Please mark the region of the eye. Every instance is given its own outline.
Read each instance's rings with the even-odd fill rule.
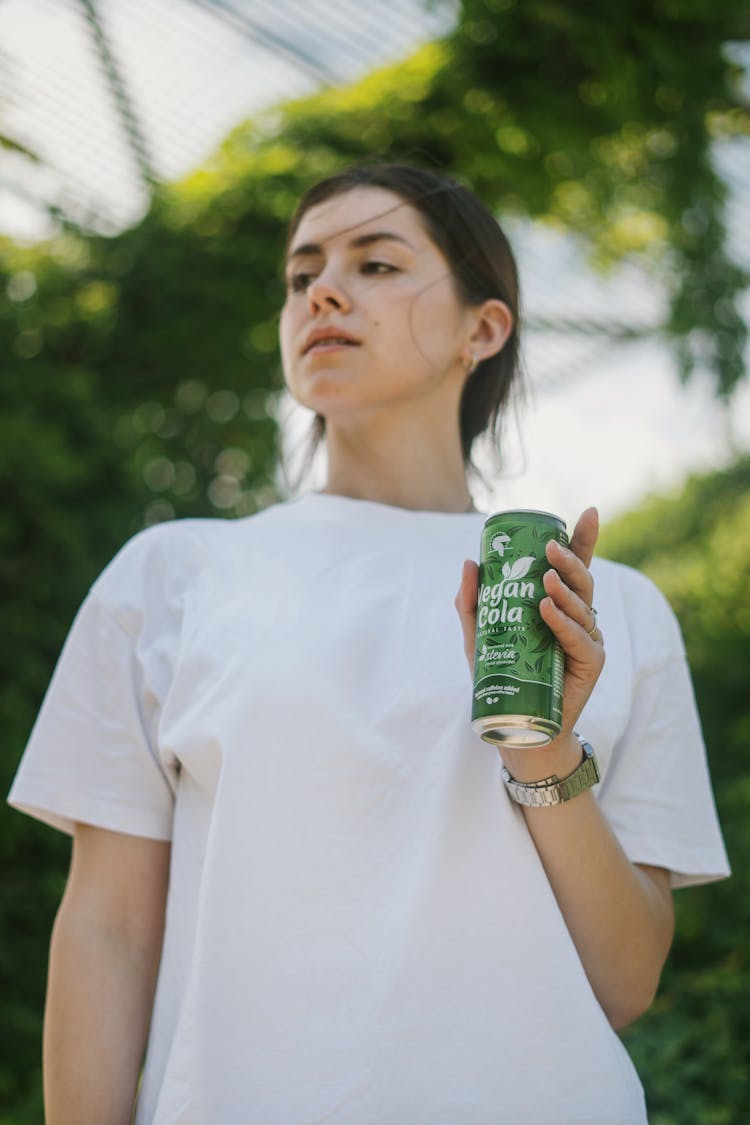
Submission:
[[[302,292],[306,291],[315,275],[314,273],[300,271],[290,276],[287,285],[290,292]]]
[[[362,263],[362,273],[371,274],[392,273],[399,272],[396,266],[381,261],[372,260]]]

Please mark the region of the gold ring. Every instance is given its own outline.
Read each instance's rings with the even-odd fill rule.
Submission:
[[[589,608],[594,618],[593,624],[590,630],[585,634],[589,637],[592,637],[597,628],[597,610],[593,606],[589,607]]]

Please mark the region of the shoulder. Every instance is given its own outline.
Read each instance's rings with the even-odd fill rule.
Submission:
[[[139,531],[126,541],[94,582],[91,592],[92,596],[104,598],[114,595],[120,600],[149,593],[170,600],[210,575],[220,575],[227,564],[242,556],[247,558],[267,539],[272,527],[290,524],[292,503],[280,502],[251,516],[238,519],[204,518],[190,518],[167,521]]]
[[[288,502],[281,502],[252,515],[241,519],[203,518],[190,518],[171,520],[148,527],[136,533],[124,543],[109,565],[115,564],[122,569],[136,569],[144,565],[190,565],[196,558],[203,562],[238,543],[262,534],[267,527],[278,522],[294,505]]]
[[[187,571],[206,554],[210,547],[221,535],[221,520],[184,519],[160,523],[139,531],[125,541],[94,583],[93,592],[105,593],[111,585],[117,584],[124,587],[147,580],[153,583]]]
[[[622,599],[632,606],[644,605],[650,607],[659,606],[671,613],[667,599],[654,582],[646,574],[627,565],[595,556],[590,568],[596,584]]]
[[[632,649],[648,664],[662,664],[675,657],[684,655],[684,647],[679,623],[665,595],[647,575],[631,567],[607,559],[595,558],[592,563],[591,570],[595,585],[594,602],[598,611],[603,630],[610,623],[616,631],[625,631]]]

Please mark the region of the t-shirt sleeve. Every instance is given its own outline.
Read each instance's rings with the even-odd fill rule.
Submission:
[[[99,576],[79,609],[65,643],[8,797],[11,806],[70,834],[78,821],[125,833],[157,839],[170,839],[177,766],[158,750],[158,718],[169,681],[170,652],[175,646],[178,626],[176,608],[160,580],[162,548],[155,551],[156,527],[133,538]]]
[[[631,862],[668,868],[674,888],[713,881],[731,874],[716,810],[699,716],[679,625],[667,601],[653,583],[640,574],[621,568],[627,602],[627,610],[634,661],[634,675],[630,719],[615,748],[599,793],[599,801]]]

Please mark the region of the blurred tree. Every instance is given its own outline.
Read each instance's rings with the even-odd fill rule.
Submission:
[[[604,18],[562,0],[465,0],[456,34],[356,84],[282,107],[234,131],[204,168],[155,194],[151,211],[137,227],[111,239],[88,238],[69,228],[46,246],[24,247],[0,240],[0,462],[6,500],[0,519],[0,578],[10,594],[0,664],[0,703],[7,748],[0,764],[0,779],[7,788],[71,618],[89,583],[129,533],[146,523],[175,516],[248,514],[276,498],[277,430],[272,411],[281,385],[276,348],[276,321],[283,294],[278,267],[286,219],[304,187],[350,160],[373,155],[435,163],[469,177],[488,202],[502,211],[529,215],[575,230],[601,266],[631,254],[662,278],[673,295],[668,325],[685,373],[700,350],[726,397],[739,379],[745,334],[734,300],[745,279],[725,255],[722,189],[709,163],[712,140],[746,131],[749,122],[723,42],[745,36],[740,0],[727,0],[720,9],[704,0],[615,0]],[[47,935],[64,876],[67,843],[52,832],[13,815],[0,821],[0,851],[5,867],[0,972],[6,1017],[0,1030],[0,1105],[10,1107],[0,1123],[39,1121],[39,1037]],[[725,682],[715,675],[704,701],[712,720],[720,711]],[[720,954],[702,921],[697,932],[716,963]],[[706,620],[690,611],[699,656]],[[687,924],[701,913],[697,905],[686,912]]]
[[[741,94],[738,69],[729,62],[725,45],[750,34],[750,20],[746,0],[727,0],[719,6],[703,0],[615,0],[598,19],[583,6],[569,0],[463,0],[454,65],[445,71],[448,94],[458,95],[463,77],[469,82],[467,98],[483,92],[502,98],[491,122],[506,169],[503,181],[534,212],[548,214],[592,241],[601,261],[611,261],[629,253],[643,256],[665,280],[672,293],[671,314],[666,328],[675,341],[683,376],[699,362],[714,370],[720,394],[727,396],[744,372],[743,347],[746,337],[734,300],[748,280],[726,255],[723,213],[725,190],[711,164],[711,141],[732,133],[748,131],[747,101]],[[469,153],[459,165],[472,175]],[[487,168],[489,181],[497,178],[497,171]]]
[[[750,573],[746,562],[750,548],[750,459],[744,458],[729,470],[694,478],[674,497],[656,498],[604,530],[600,552],[647,572],[667,595],[682,624],[704,728],[718,807],[733,869],[731,881],[676,892],[677,934],[658,999],[651,1011],[624,1036],[646,1084],[653,1125],[731,1125],[750,1118],[750,1010],[746,1002],[750,975],[750,778],[747,771],[747,748],[750,741],[750,703],[747,690],[747,670],[750,665]]]

